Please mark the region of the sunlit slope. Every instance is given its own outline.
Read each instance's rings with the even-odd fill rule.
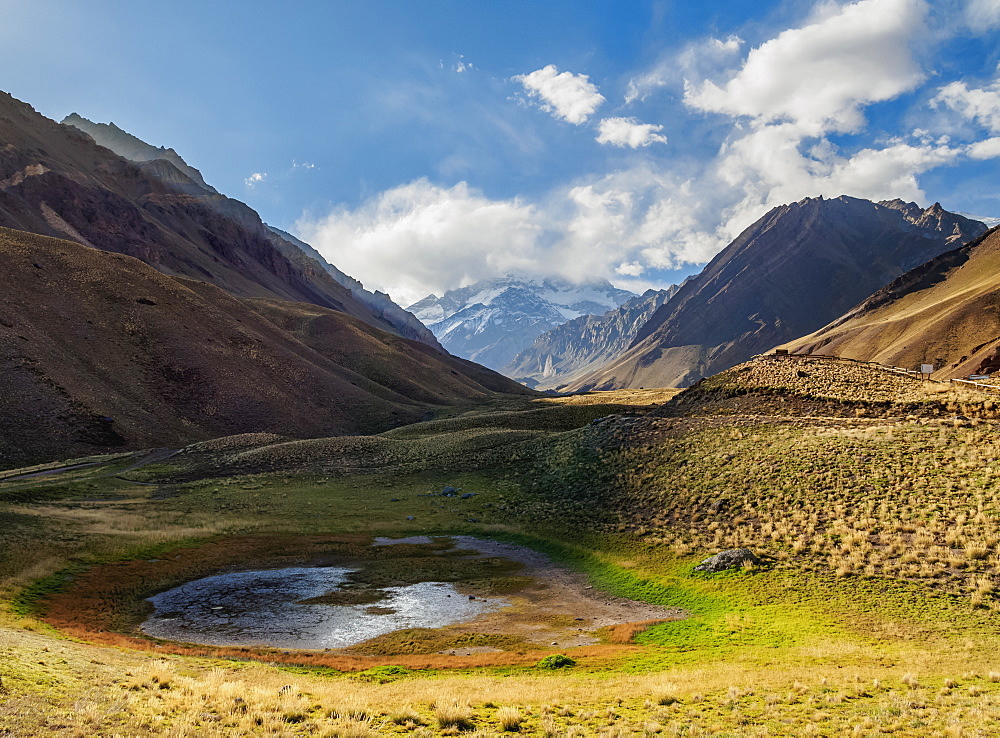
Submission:
[[[801,339],[787,343],[785,347],[797,353],[821,353],[909,367],[922,363],[933,363],[942,379],[983,371],[992,371],[996,366],[1000,327],[1000,231],[995,228],[980,239],[937,258],[897,279],[836,321]]]
[[[0,467],[104,448],[182,444],[211,437],[249,431],[268,431],[300,437],[378,431],[427,417],[436,408],[486,399],[498,392],[523,393],[527,390],[489,371],[381,331],[343,313],[300,303],[242,301],[212,285],[169,277],[128,256],[91,249],[76,243],[0,228],[3,289],[0,293],[0,369],[5,383],[0,396]]]
[[[986,226],[945,210],[937,203],[926,209],[897,200],[876,203],[843,195],[835,199],[811,198],[773,209],[746,230],[653,314],[637,335],[629,350],[609,364],[565,388],[571,390],[653,386],[685,386],[742,362],[781,343],[816,330],[906,272],[982,234]]]

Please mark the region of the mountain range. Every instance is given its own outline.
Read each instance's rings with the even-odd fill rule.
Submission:
[[[171,148],[155,147],[128,133],[113,124],[95,123],[74,112],[61,122],[89,136],[97,144],[142,167],[144,172],[167,184],[176,192],[181,192],[224,215],[254,236],[266,238],[279,253],[306,275],[325,279],[324,271],[340,286],[350,291],[353,301],[361,304],[361,310],[351,308],[346,310],[377,327],[441,348],[434,336],[411,314],[403,310],[385,294],[366,290],[361,282],[347,275],[332,265],[314,248],[291,234],[263,223],[257,214],[243,203],[221,195],[204,181],[199,171],[189,165]],[[340,291],[336,291],[340,305],[330,305],[321,298],[306,300],[345,310]]]
[[[0,396],[0,467],[112,448],[183,445],[194,440],[234,433],[269,432],[295,437],[375,432],[435,415],[443,408],[529,391],[498,374],[448,354],[416,320],[398,321],[401,309],[360,299],[334,273],[281,233],[265,226],[252,208],[203,187],[166,158],[135,163],[111,151],[74,126],[56,124],[5,93],[0,100],[0,256],[4,286],[0,294],[0,370],[5,384]]]
[[[636,296],[603,280],[530,279],[509,275],[427,297],[405,310],[330,264],[309,244],[263,222],[253,209],[216,191],[172,149],[152,146],[111,124],[97,124],[75,114],[58,125],[5,93],[0,96],[0,244],[5,288],[0,300],[0,362],[7,392],[0,393],[0,467],[105,448],[169,445],[234,433],[267,432],[292,437],[376,432],[501,395],[532,394],[531,390],[462,356],[501,371],[530,386],[561,391],[687,385],[781,344],[796,352],[820,352],[907,365],[929,361],[951,376],[1000,368],[999,243],[981,222],[945,210],[894,200],[876,203],[847,196],[809,199],[772,209],[683,285]]]
[[[811,198],[773,209],[748,228],[652,315],[636,336],[630,348],[617,359],[568,385],[571,390],[664,386],[684,386],[735,365],[774,346],[815,331],[907,271],[984,233],[985,224],[946,211],[937,203],[926,209],[897,199],[876,203],[846,196],[833,199]]]
[[[594,280],[582,283],[573,283],[562,278],[532,279],[508,275],[445,292],[441,297],[432,294],[406,308],[423,322],[450,352],[497,370],[502,368],[543,333],[570,320],[584,315],[602,314],[636,296],[629,291],[616,288],[605,280]]]
[[[542,389],[557,389],[615,359],[628,349],[640,329],[659,307],[675,294],[679,287],[672,286],[663,290],[650,290],[601,315],[586,315],[575,318],[542,334],[526,349],[517,354],[501,372],[531,387]]]

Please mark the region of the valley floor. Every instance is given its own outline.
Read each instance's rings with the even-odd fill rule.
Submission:
[[[71,460],[0,474],[0,735],[450,735],[995,735],[1000,712],[1000,605],[993,594],[1000,563],[1000,493],[994,477],[1000,397],[864,368],[817,361],[760,359],[682,392],[596,393],[487,408],[373,435],[302,441],[252,434],[198,444],[175,454],[126,454]],[[567,600],[539,617],[554,628],[579,609],[599,643],[550,645],[472,626],[384,639],[341,653],[216,650],[152,641],[137,633],[149,594],[226,567],[313,560],[319,550],[361,558],[375,536],[428,536],[473,536],[527,547],[544,555],[524,570],[489,575],[494,587],[530,589],[546,571],[582,578],[604,596],[684,612],[682,620],[641,613],[642,623],[599,628],[593,607],[555,587],[547,596]],[[715,575],[692,571],[708,554],[745,545],[762,557],[762,565]],[[557,670],[537,665],[553,653],[569,655],[577,664]],[[392,571],[414,571],[414,550],[400,553]],[[485,579],[452,562],[458,584]],[[476,493],[471,497],[441,495],[446,486]]]

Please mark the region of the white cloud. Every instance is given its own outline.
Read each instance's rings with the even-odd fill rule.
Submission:
[[[861,109],[867,104],[891,99],[915,87],[924,77],[910,51],[915,35],[923,29],[927,7],[924,0],[863,0],[840,7],[834,4],[819,5],[815,21],[800,28],[790,29],[750,51],[742,68],[726,82],[705,81],[686,85],[685,102],[694,109],[750,117],[760,122],[796,122],[813,136],[829,131],[854,132],[865,124]]]
[[[623,263],[615,268],[615,273],[625,276],[634,277],[640,277],[645,270],[644,265],[637,261],[627,263]]]
[[[982,33],[992,29],[1000,27],[1000,0],[969,0],[965,12],[966,21],[973,30]]]
[[[969,156],[974,159],[979,160],[984,160],[996,158],[1000,158],[1000,137],[994,137],[974,143],[969,148]]]
[[[628,83],[624,101],[626,105],[639,101],[644,101],[656,90],[675,83],[679,85],[686,78],[705,79],[725,69],[740,51],[744,42],[739,36],[731,35],[725,39],[712,38],[687,45],[679,54],[672,53],[664,56],[650,69],[632,78]]]
[[[995,133],[1000,133],[1000,77],[991,84],[981,88],[969,88],[965,82],[959,81],[953,82],[941,88],[938,93],[931,101],[931,106],[937,108],[944,107],[955,111],[965,118],[976,122]]]
[[[316,168],[316,164],[309,162],[298,162],[297,160],[293,160],[292,165],[292,169],[302,169],[311,170]]]
[[[785,31],[740,58],[743,43],[736,37],[693,44],[673,59],[687,78],[687,107],[729,115],[730,133],[712,160],[693,163],[677,157],[658,165],[653,157],[631,168],[582,178],[536,199],[493,199],[464,183],[444,188],[423,179],[389,190],[352,209],[341,207],[322,219],[302,219],[297,230],[338,267],[405,303],[504,272],[541,276],[557,274],[572,279],[604,277],[617,284],[638,289],[655,285],[657,271],[706,262],[770,208],[810,197],[848,195],[876,200],[898,197],[927,204],[919,182],[922,173],[967,157],[984,159],[1000,156],[1000,136],[967,146],[928,130],[916,130],[908,137],[863,144],[848,136],[831,139],[831,134],[857,133],[865,129],[864,107],[902,95],[924,78],[910,48],[926,32],[924,0],[862,0],[848,4],[823,1],[803,27]],[[605,101],[586,77],[548,67],[517,78],[532,97],[554,115],[579,126]],[[598,142],[636,148],[666,141],[661,126],[623,117],[607,117],[598,124]],[[938,101],[985,125],[993,125],[993,85],[979,90],[951,84],[940,93]],[[667,80],[682,84],[676,73],[664,65],[634,79],[628,90],[632,100],[640,100]]]
[[[633,117],[613,117],[601,120],[599,126],[599,135],[595,138],[599,143],[622,147],[628,146],[634,149],[648,146],[654,143],[667,143],[667,138],[659,133],[663,129],[662,125],[640,123]]]
[[[256,172],[247,177],[244,181],[246,186],[252,188],[258,184],[262,183],[267,177],[267,172]]]
[[[314,246],[333,264],[372,287],[387,291],[403,304],[409,304],[435,291],[439,292],[490,275],[521,271],[532,266],[541,227],[536,207],[516,200],[490,200],[463,182],[446,189],[421,179],[381,193],[353,210],[341,208],[318,220],[303,219],[296,225],[300,235]]]
[[[354,209],[340,208],[319,219],[302,218],[295,226],[298,235],[315,246],[333,264],[371,287],[388,292],[402,304],[409,304],[425,296],[507,272],[539,276],[560,275],[575,281],[602,275],[622,282],[641,272],[641,265],[661,267],[706,260],[719,242],[715,235],[698,233],[698,222],[707,222],[714,206],[711,198],[699,203],[693,191],[685,192],[684,183],[654,168],[635,168],[555,191],[537,202],[491,199],[464,183],[445,188],[421,179],[381,193]]]
[[[600,94],[596,86],[591,83],[587,75],[559,72],[555,65],[551,64],[529,74],[515,76],[513,79],[521,83],[529,96],[540,100],[542,109],[574,125],[581,125],[598,109],[605,100],[604,96]]]
[[[465,61],[464,55],[457,55],[457,58],[452,66],[452,70],[457,73],[463,73],[475,70],[475,66],[470,62]]]

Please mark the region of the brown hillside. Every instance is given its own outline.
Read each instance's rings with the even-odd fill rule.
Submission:
[[[811,198],[773,209],[746,230],[708,264],[700,274],[685,283],[643,326],[629,350],[616,360],[569,386],[571,390],[666,386],[684,386],[745,361],[752,356],[821,327],[905,272],[983,233],[985,225],[943,210],[938,203],[926,209],[897,200],[877,203],[845,196],[833,199]]]
[[[375,432],[427,417],[437,407],[485,399],[498,392],[527,393],[522,387],[481,367],[437,352],[423,344],[387,334],[345,314],[309,304],[239,299],[210,284],[165,276],[133,258],[81,246],[76,243],[0,228],[0,268],[4,284],[0,299],[0,468],[109,447],[170,446],[237,432],[264,431],[300,437]]]
[[[266,228],[257,213],[243,203],[202,187],[168,160],[158,159],[143,163],[132,162],[96,143],[90,136],[71,126],[56,123],[10,95],[0,92],[0,226],[71,240],[96,248],[133,256],[166,274],[207,281],[239,297],[258,297],[311,303],[359,317],[373,326],[440,346],[429,332],[419,327],[396,325],[336,281],[317,261]]]
[[[874,361],[911,368],[921,363],[933,363],[938,369],[937,377],[948,378],[1000,369],[1000,229],[995,228],[983,237],[961,248],[951,251],[900,277],[840,318],[808,336],[784,345],[795,353],[821,353]]]

